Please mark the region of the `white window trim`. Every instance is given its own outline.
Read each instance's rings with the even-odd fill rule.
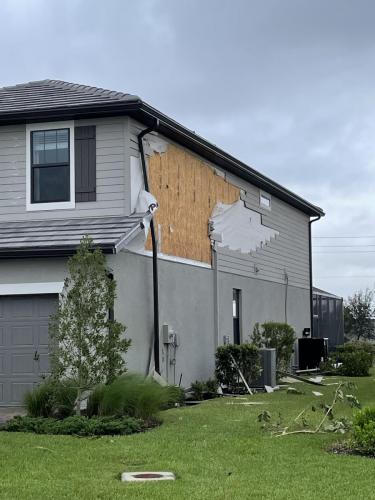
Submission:
[[[259,194],[259,206],[267,210],[271,210],[272,204],[272,198],[270,194],[266,192],[262,191],[260,191]],[[266,205],[262,203],[262,197],[268,198],[270,203],[268,207]]]
[[[22,283],[4,284],[0,284],[0,296],[11,295],[26,295],[49,294],[58,294],[62,292],[64,284],[64,282],[40,282],[36,283]]]
[[[75,209],[75,185],[74,142],[74,121],[63,121],[61,122],[35,123],[26,125],[26,210],[29,211],[53,210],[64,209]],[[70,201],[66,202],[36,203],[31,203],[31,132],[33,131],[57,129],[61,129],[64,128],[69,128],[70,132],[69,136],[70,138]]]

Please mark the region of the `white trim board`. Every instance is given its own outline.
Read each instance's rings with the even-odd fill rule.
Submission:
[[[56,294],[61,293],[65,282],[48,282],[46,283],[24,283],[4,284],[0,284],[0,296],[9,295],[25,295],[48,294]]]

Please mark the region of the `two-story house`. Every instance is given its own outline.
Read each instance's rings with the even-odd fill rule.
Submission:
[[[129,370],[148,373],[154,369],[170,382],[188,386],[194,379],[206,379],[213,374],[215,348],[222,343],[247,341],[255,323],[271,320],[292,323],[298,335],[311,326],[311,222],[323,215],[322,210],[236,159],[144,102],[137,96],[53,80],[45,80],[0,89],[0,405],[19,405],[23,395],[48,369],[48,318],[56,306],[66,273],[67,260],[74,252],[82,236],[88,234],[106,255],[108,266],[118,285],[114,315],[125,324],[133,345],[126,356]]]

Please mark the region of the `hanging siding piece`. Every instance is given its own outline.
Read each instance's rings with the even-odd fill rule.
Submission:
[[[261,219],[261,215],[253,210],[246,208],[242,200],[239,200],[232,204],[228,204],[218,203],[214,209],[211,218],[211,238],[217,241],[218,246],[224,247],[244,253],[249,253],[265,246],[265,244],[277,235],[278,231],[263,225]],[[216,235],[220,235],[221,241],[216,240]]]

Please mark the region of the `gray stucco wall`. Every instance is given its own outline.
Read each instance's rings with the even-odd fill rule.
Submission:
[[[167,357],[167,351],[161,339],[161,360],[162,374],[171,383],[178,382],[182,373],[182,386],[187,386],[196,379],[201,380],[211,377],[214,372],[215,343],[222,344],[224,335],[228,335],[233,340],[232,307],[232,289],[236,288],[242,291],[241,312],[241,333],[242,341],[246,341],[256,322],[285,321],[285,285],[223,272],[218,273],[218,331],[215,326],[214,281],[214,270],[206,268],[159,259],[160,325],[167,324],[179,335],[179,345],[176,350],[175,372]],[[127,336],[132,339],[132,345],[126,357],[129,370],[143,373],[147,371],[153,325],[152,262],[151,257],[125,252],[107,257],[108,266],[112,269],[118,286],[115,317],[127,326]],[[55,282],[63,281],[66,275],[66,259],[38,259],[0,260],[0,284]],[[287,319],[295,328],[299,337],[303,328],[309,325],[309,291],[290,286],[288,290]],[[173,358],[173,350],[169,348],[170,359]]]
[[[268,321],[287,322],[294,327],[297,337],[302,336],[302,330],[310,325],[309,304],[310,297],[309,291],[295,287],[289,286],[287,292],[287,308],[285,317],[285,298],[286,286],[277,283],[220,272],[219,277],[219,343],[223,343],[223,336],[228,335],[233,341],[232,308],[232,289],[241,289],[241,325],[241,339],[244,343],[249,340],[249,336],[252,334],[255,323],[263,323]]]
[[[161,341],[161,365],[163,377],[168,377],[169,383],[178,382],[182,373],[182,385],[187,386],[196,379],[206,379],[212,376],[214,368],[214,332],[213,275],[212,270],[184,264],[159,260],[160,327],[165,323],[178,334],[180,344],[176,350],[175,378],[174,367],[168,363],[166,348]],[[117,280],[118,288],[117,293],[118,297],[115,312],[117,318],[128,326],[127,334],[132,340],[132,346],[127,356],[129,370],[146,372],[153,325],[152,262],[150,257],[128,253],[122,253],[107,259]]]

